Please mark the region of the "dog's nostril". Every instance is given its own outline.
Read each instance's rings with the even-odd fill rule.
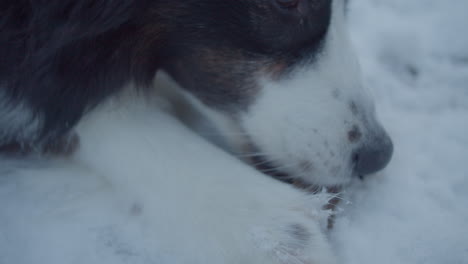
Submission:
[[[352,160],[356,174],[362,176],[374,173],[386,167],[391,159],[393,152],[393,143],[387,135],[384,139],[377,143],[370,145],[362,147],[352,154]]]

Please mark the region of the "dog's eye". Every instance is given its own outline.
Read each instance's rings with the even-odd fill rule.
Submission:
[[[248,2],[256,2],[256,8],[253,8],[252,15],[250,20],[252,32],[250,43],[262,53],[289,54],[297,54],[303,50],[308,52],[319,45],[326,34],[330,23],[333,0],[244,0]],[[267,6],[264,2],[268,2]]]
[[[292,8],[297,7],[297,6],[299,2],[299,0],[276,0],[276,1],[280,7],[285,8]]]

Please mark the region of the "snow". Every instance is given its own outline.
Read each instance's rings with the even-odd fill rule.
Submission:
[[[343,202],[334,227],[329,236],[341,263],[418,264],[457,264],[468,263],[468,14],[468,0],[352,0],[349,15],[351,34],[364,70],[364,82],[373,90],[381,121],[392,136],[395,146],[394,158],[386,171],[357,182],[343,194]],[[157,263],[164,260],[152,258],[151,246],[136,248],[125,241],[138,241],[136,245],[144,245],[146,236],[140,230],[126,224],[127,219],[118,219],[120,212],[128,209],[128,205],[121,205],[106,181],[91,173],[88,178],[74,179],[68,161],[57,161],[52,173],[39,170],[33,179],[20,178],[10,175],[7,167],[0,167],[0,173],[8,176],[0,178],[0,264],[25,263],[43,263],[41,259],[48,259],[49,263],[72,263],[71,257],[78,250],[65,237],[74,238],[81,245],[82,261],[73,258],[74,263]],[[72,219],[66,212],[91,203],[93,207],[87,208],[87,213]],[[74,204],[74,208],[56,209],[77,197],[83,200],[82,204]],[[102,228],[108,221],[125,228],[116,233],[112,225]],[[51,246],[58,249],[50,256],[43,256]],[[49,222],[44,220],[45,214],[58,220]],[[94,227],[96,232],[91,234],[84,227]],[[130,206],[136,215],[140,209],[136,206]],[[15,249],[6,254],[4,248]],[[62,222],[60,229],[55,225]],[[85,170],[81,167],[72,170]]]
[[[405,264],[468,263],[468,43],[468,1],[464,0],[353,0],[350,9],[350,24],[352,35],[364,69],[365,82],[374,92],[381,120],[393,138],[395,146],[395,154],[390,166],[382,173],[368,178],[363,182],[356,183],[344,196],[348,203],[339,216],[331,237],[343,263],[393,263]]]

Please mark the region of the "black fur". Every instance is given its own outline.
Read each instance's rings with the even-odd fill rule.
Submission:
[[[0,95],[5,96],[0,103],[6,105],[25,104],[43,124],[27,139],[15,137],[15,132],[0,126],[0,146],[20,140],[25,144],[39,144],[56,140],[69,132],[85,113],[130,82],[137,82],[139,87],[146,87],[152,80],[158,69],[166,69],[186,89],[192,92],[208,105],[231,112],[237,111],[248,104],[246,93],[255,93],[255,84],[250,81],[254,73],[279,63],[289,66],[318,48],[321,40],[327,30],[330,18],[331,0],[299,0],[308,13],[277,8],[275,0],[0,0]]]

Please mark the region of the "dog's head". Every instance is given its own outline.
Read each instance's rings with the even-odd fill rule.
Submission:
[[[328,186],[345,184],[354,176],[366,175],[384,168],[392,156],[392,142],[375,117],[372,98],[361,82],[360,69],[348,39],[345,23],[345,0],[188,0],[184,1],[160,1],[154,14],[167,30],[164,54],[158,56],[162,62],[161,66],[185,89],[206,105],[232,120],[240,128],[239,133],[233,132],[231,136],[241,140],[244,154],[251,157],[262,168],[293,179],[298,178],[307,183]]]

